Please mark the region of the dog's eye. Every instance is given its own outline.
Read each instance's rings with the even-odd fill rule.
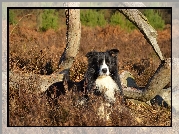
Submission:
[[[97,63],[98,62],[96,58],[93,58],[93,63]]]

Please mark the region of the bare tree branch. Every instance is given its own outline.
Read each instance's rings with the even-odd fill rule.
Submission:
[[[145,88],[141,90],[141,89],[132,88],[130,87],[124,88],[124,95],[126,98],[130,98],[146,102],[147,101],[152,99],[157,95],[158,95],[163,88],[171,81],[171,60],[169,59],[167,59],[166,62],[160,65],[154,74],[148,82],[148,83]]]
[[[80,9],[66,9],[66,14],[67,22],[66,20],[67,30],[67,44],[65,49],[60,59],[59,64],[59,68],[58,73],[61,72],[65,74],[67,74],[69,71],[79,50],[81,34],[81,30],[80,15]],[[77,2],[72,3],[68,2],[66,6],[79,6],[79,3]]]
[[[153,48],[156,53],[163,62],[164,58],[157,43],[157,33],[155,29],[150,25],[147,19],[141,12],[136,9],[119,9],[119,13],[120,12],[134,24],[140,31],[144,36],[149,43]]]
[[[20,18],[18,22],[17,24],[16,22],[16,24],[11,31],[9,35],[10,37],[11,35],[12,34],[14,30],[23,18],[28,17],[26,16],[31,16],[33,14],[26,14],[26,15]]]
[[[148,82],[148,83],[144,89],[143,90],[136,88],[127,87],[123,89],[124,97],[132,99],[134,99],[145,102],[150,100],[160,93],[160,92],[171,80],[171,62],[169,58],[168,60],[167,58],[166,63],[160,65],[153,76]],[[15,89],[18,88],[19,83],[25,83],[25,85],[33,85],[34,87],[39,89],[39,92],[42,92],[46,90],[53,84],[57,82],[63,81],[63,75],[61,74],[56,75],[56,74],[49,75],[45,75],[31,74],[25,73],[9,72],[9,77],[10,75],[9,83],[11,87],[12,85]],[[35,82],[36,84],[33,83]]]
[[[80,10],[78,9],[67,9],[69,13],[69,19],[68,26],[69,24],[68,32],[67,45],[63,54],[61,55],[63,55],[60,60],[60,63],[59,68],[63,70],[65,69],[69,69],[72,66],[74,59],[76,56],[78,52],[80,43],[81,30],[80,17]]]

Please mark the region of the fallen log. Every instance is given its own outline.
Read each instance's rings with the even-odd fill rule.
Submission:
[[[31,90],[35,90],[41,92],[43,92],[47,90],[48,88],[49,87],[54,83],[58,82],[63,81],[63,74],[57,74],[47,75],[43,75],[31,73],[15,72],[11,72],[10,70],[9,75],[9,87],[13,87],[15,89],[19,89],[20,85],[24,85],[24,89]]]
[[[161,52],[157,42],[157,31],[149,24],[148,20],[139,10],[135,9],[119,9],[120,14],[121,13],[130,21],[137,27],[144,36],[147,41],[153,48],[156,53],[163,62],[164,58]]]
[[[146,102],[154,98],[157,94],[161,94],[161,90],[171,81],[171,63],[170,59],[167,59],[165,63],[161,63],[161,64],[158,68],[154,74],[148,82],[148,84],[142,89],[135,87],[127,87],[123,88],[124,96],[124,97],[141,101]],[[29,73],[9,72],[9,86],[14,88],[17,89],[20,87],[18,86],[24,84],[24,88],[32,90],[34,89],[38,89],[39,92],[43,92],[46,91],[49,87],[55,83],[60,82],[62,82],[64,77],[63,74],[42,75],[37,74]]]
[[[147,84],[144,88],[141,89],[136,87],[127,87],[123,88],[124,96],[127,98],[133,99],[141,101],[146,102],[154,98],[156,95],[161,94],[162,94],[161,91],[167,84],[171,82],[171,61],[172,60],[168,59],[163,63],[161,63],[154,74],[149,80]]]

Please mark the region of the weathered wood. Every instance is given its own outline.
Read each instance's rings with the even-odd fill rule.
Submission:
[[[156,95],[160,94],[161,90],[170,82],[171,82],[171,60],[169,59],[167,59],[165,63],[161,63],[160,65],[154,74],[148,82],[144,89],[135,88],[129,87],[124,88],[124,95],[126,98],[130,98],[146,102],[154,98]]]
[[[154,98],[157,94],[161,94],[161,90],[170,82],[171,82],[171,63],[170,59],[167,59],[165,63],[160,65],[155,73],[148,82],[148,83],[144,89],[143,90],[137,89],[139,88],[127,87],[123,89],[124,95],[124,97],[132,99],[134,99],[145,102],[150,100]],[[42,92],[46,90],[53,84],[57,82],[63,81],[63,75],[61,74],[43,75],[34,74],[20,73],[10,72],[9,74],[10,78],[9,80],[10,86],[14,86],[14,87],[18,88],[17,85],[22,82],[26,85],[33,85],[35,89],[36,88],[37,88]]]
[[[49,86],[50,87],[53,84],[57,82],[63,81],[63,74],[58,74],[46,75],[42,75],[30,73],[16,72],[9,72],[9,87],[13,87],[15,89],[19,89],[21,85],[25,86],[23,88],[27,90],[35,90],[41,92],[43,92],[47,90]]]
[[[145,38],[153,48],[157,55],[159,56],[160,60],[164,60],[164,57],[163,57],[159,47],[157,43],[157,33],[155,29],[150,25],[147,19],[139,10],[135,9],[119,9],[119,13],[120,12],[130,21],[137,27],[144,36]]]
[[[79,50],[81,34],[81,30],[80,15],[80,9],[66,9],[67,25],[67,44],[65,49],[60,59],[59,64],[59,70],[55,71],[58,72],[58,73],[63,71],[66,70],[65,73],[65,74],[68,73],[68,72],[72,65],[77,54]]]

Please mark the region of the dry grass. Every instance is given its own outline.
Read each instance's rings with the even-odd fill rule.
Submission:
[[[30,88],[25,88],[27,83],[19,82],[19,88],[16,89],[11,87],[9,88],[10,92],[9,97],[9,125],[12,126],[171,126],[171,111],[165,108],[157,106],[152,106],[152,107],[141,104],[135,104],[128,100],[126,104],[121,104],[120,96],[117,96],[116,103],[112,106],[112,110],[110,120],[106,121],[98,115],[98,110],[102,102],[104,101],[102,96],[97,96],[89,93],[89,100],[82,105],[80,103],[84,96],[84,92],[78,92],[76,88],[72,87],[70,90],[66,90],[65,94],[60,95],[53,98],[49,97],[46,93],[39,93],[35,90]],[[52,90],[62,90],[60,89],[54,89]],[[52,92],[53,96],[56,92]]]
[[[9,87],[9,125],[12,126],[171,126],[171,111],[165,108],[156,106],[147,107],[143,105],[135,104],[129,101],[125,104],[120,104],[120,96],[112,108],[111,119],[108,123],[98,117],[97,112],[100,102],[104,99],[100,96],[89,95],[90,99],[85,105],[78,105],[78,101],[85,94],[82,92],[78,92],[76,88],[72,87],[63,95],[61,95],[55,99],[48,98],[46,94],[39,94],[36,87],[28,85],[28,82],[18,82],[19,87]],[[85,57],[86,53],[92,50],[104,51],[108,49],[115,48],[120,49],[119,60],[119,70],[129,70],[135,77],[138,86],[144,86],[158,66],[160,62],[159,61],[151,46],[147,43],[140,32],[136,31],[129,34],[117,27],[107,26],[105,29],[99,28],[93,29],[85,27],[82,27],[82,36],[80,49],[73,66],[70,71],[70,77],[72,81],[77,82],[82,80],[87,67],[87,61]],[[66,29],[59,29],[57,32],[50,30],[44,33],[40,33],[31,28],[21,27],[17,27],[12,34],[10,38],[9,45],[10,50],[9,57],[9,69],[12,71],[31,72],[43,75],[52,73],[57,69],[59,58],[65,47],[65,37]],[[166,29],[158,33],[158,42],[162,52],[165,57],[171,57],[171,40],[170,29]],[[13,28],[10,25],[10,30]],[[56,90],[62,90],[61,88]]]

